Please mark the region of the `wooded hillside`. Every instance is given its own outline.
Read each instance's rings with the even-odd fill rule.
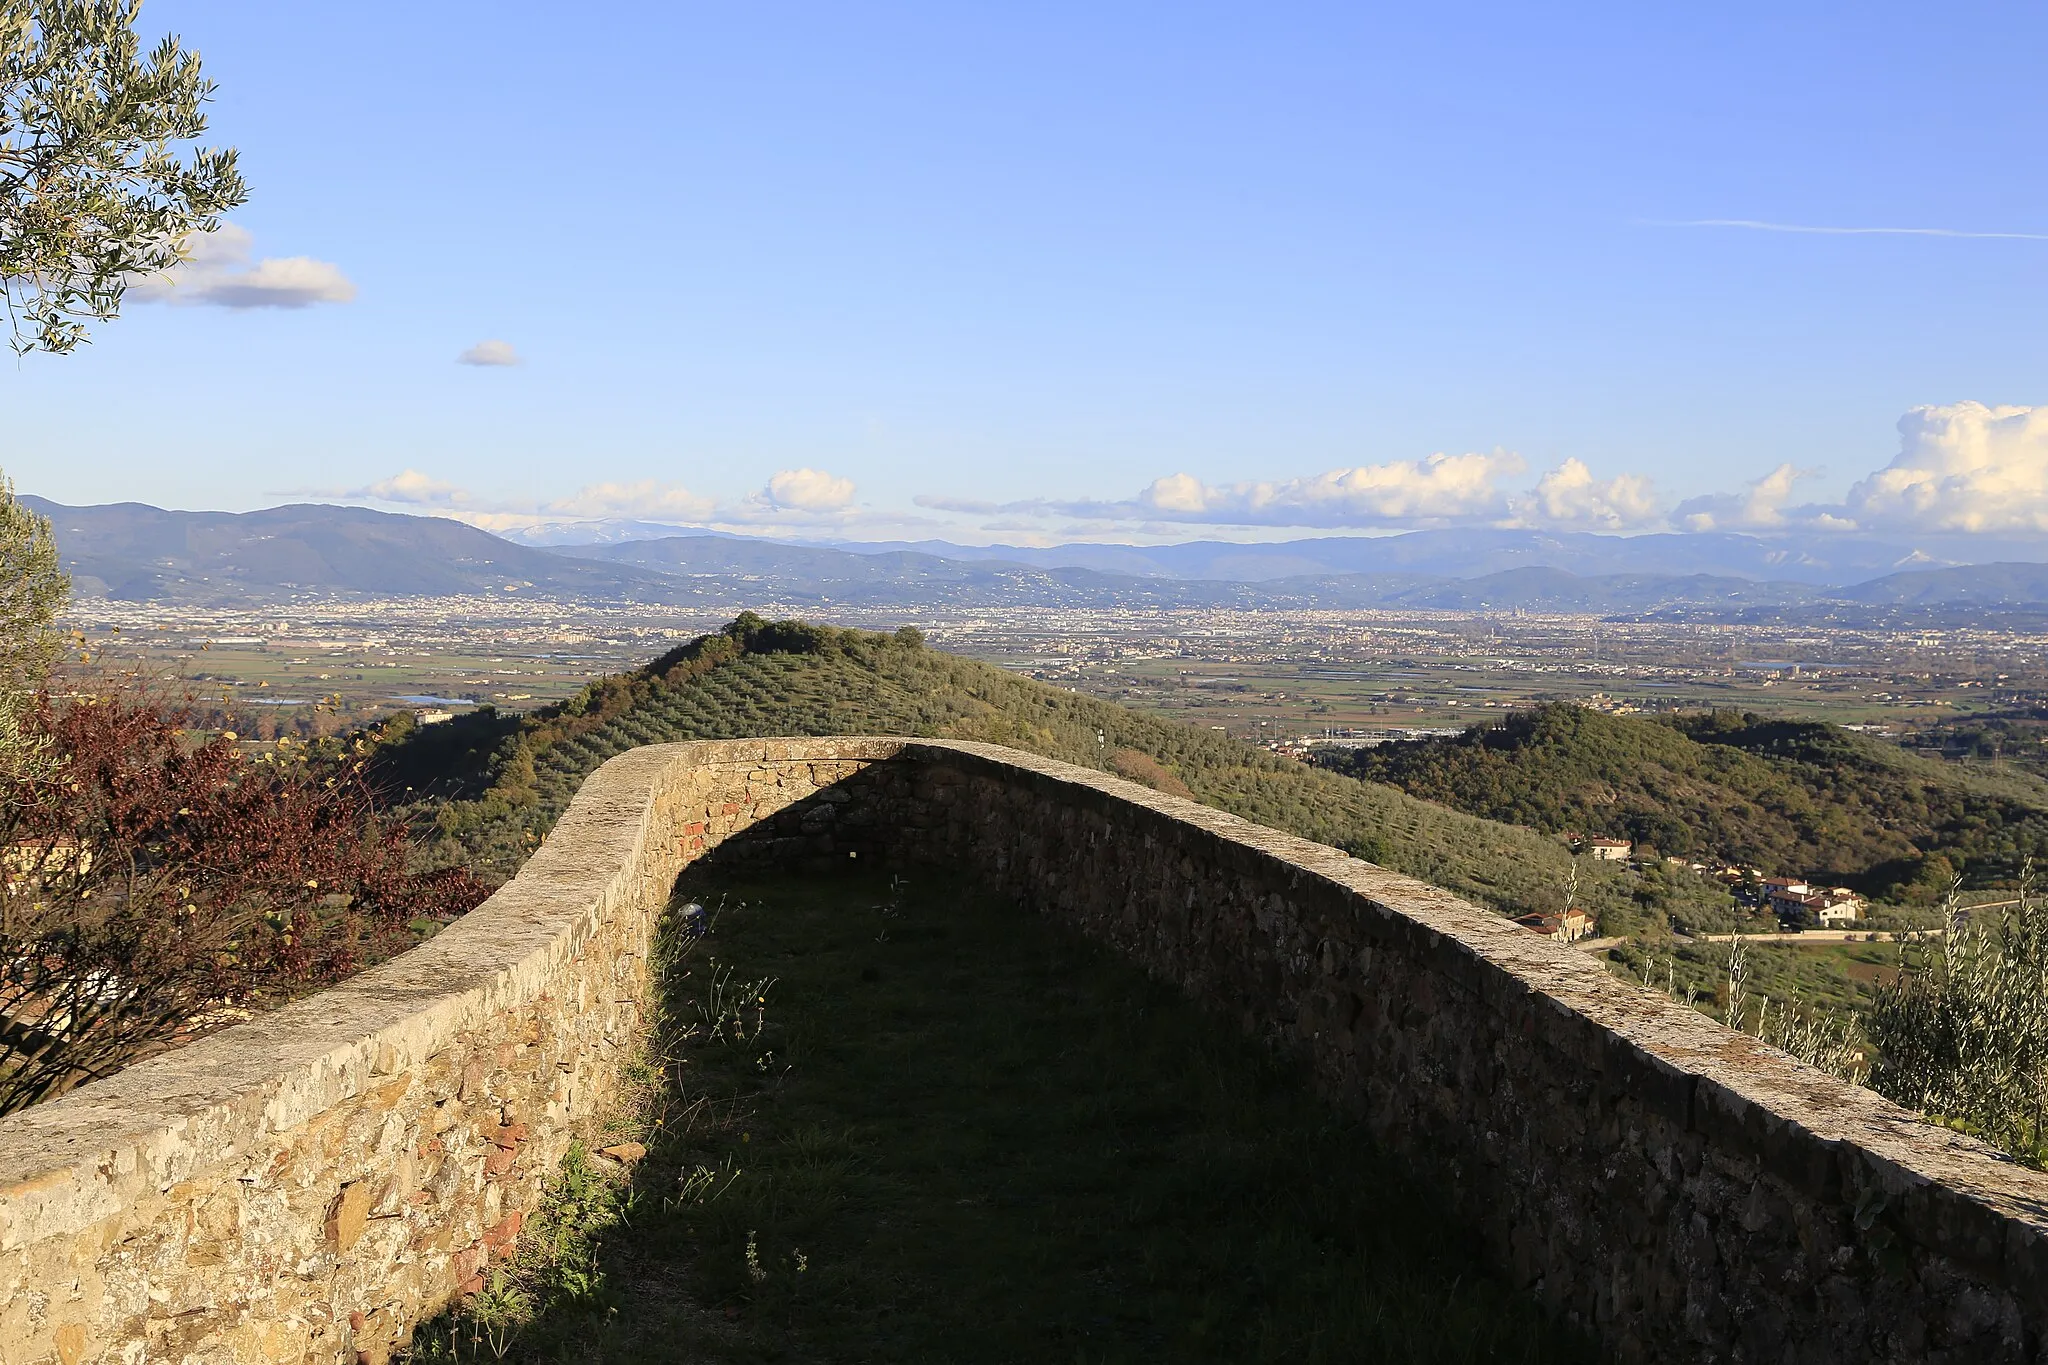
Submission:
[[[2048,851],[2048,811],[2018,779],[2005,783],[1829,725],[1729,713],[1649,718],[1614,716],[1560,703],[1515,714],[1495,727],[1476,727],[1455,738],[1395,743],[1327,758],[1335,769],[1480,816],[1551,831],[1622,837],[1647,843],[1661,853],[1753,863],[1768,872],[1838,881],[1875,894],[1926,898],[1939,893],[1957,867],[1979,882],[2011,875],[2021,854]]]

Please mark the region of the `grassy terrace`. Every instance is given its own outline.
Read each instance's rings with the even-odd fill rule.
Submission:
[[[1119,959],[1054,925],[982,901],[954,879],[739,877],[697,870],[682,894],[715,910],[709,935],[690,939],[672,915],[663,960],[664,1038],[605,1143],[639,1140],[649,1152],[631,1167],[571,1154],[546,1211],[528,1222],[518,1266],[456,1315],[420,1329],[414,1359],[650,1361],[1566,1361],[1590,1358],[1584,1344],[1547,1326],[1519,1292],[1488,1275],[1471,1241],[1352,1124],[1308,1094],[1301,1078]]]

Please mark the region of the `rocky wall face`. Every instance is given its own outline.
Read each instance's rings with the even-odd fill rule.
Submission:
[[[637,1040],[650,942],[678,871],[703,855],[788,866],[838,866],[853,858],[940,863],[971,870],[1012,900],[1106,941],[1272,1044],[1305,1054],[1329,1095],[1364,1114],[1390,1153],[1443,1186],[1513,1275],[1625,1360],[2018,1362],[2042,1359],[2048,1322],[2048,1181],[1625,982],[1575,952],[1439,890],[1299,839],[1099,774],[987,745],[821,738],[684,744],[635,750],[604,765],[517,879],[430,943],[325,993],[0,1121],[0,1361],[379,1361],[508,1252],[546,1174],[609,1098]]]

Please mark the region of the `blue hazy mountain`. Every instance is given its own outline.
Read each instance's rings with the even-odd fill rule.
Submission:
[[[201,603],[343,593],[371,596],[441,596],[480,592],[571,599],[665,601],[679,586],[671,576],[561,556],[514,544],[453,520],[316,504],[283,506],[246,513],[168,511],[134,502],[74,508],[24,496],[25,506],[50,519],[76,595],[121,600]]]
[[[832,546],[699,533],[546,548],[516,544],[453,520],[309,503],[242,513],[168,511],[133,503],[74,508],[27,497],[30,507],[51,518],[78,594],[126,600],[223,604],[326,595],[405,597],[478,594],[718,608],[735,603],[875,607],[988,606],[1322,608],[1613,613],[1774,614],[2048,609],[2048,565],[2026,559],[1924,568],[1936,551],[1869,538],[1828,540],[1802,548],[1736,535],[1594,536],[1505,531],[1435,531],[1374,538],[1329,537],[1251,546],[1202,541],[1173,546],[957,547]],[[2012,548],[1988,541],[1935,544],[1940,553]]]
[[[1877,605],[1904,606],[1928,606],[2030,607],[2048,603],[2048,564],[2028,562],[1999,562],[1933,570],[1890,574],[1843,590],[1837,595],[1849,601]]]
[[[1634,574],[1709,575],[1840,587],[1898,571],[2000,561],[2048,560],[2048,541],[1949,535],[1903,538],[1859,535],[1763,537],[1736,533],[1665,533],[1630,536],[1485,528],[1413,531],[1383,536],[1332,536],[1254,544],[1202,540],[1165,546],[1070,544],[1047,548],[955,545],[944,541],[832,544],[855,553],[917,552],[955,559],[991,559],[1043,567],[1069,567],[1140,576],[1256,582],[1321,574],[1412,573],[1464,578],[1528,568],[1558,569],[1582,576]]]

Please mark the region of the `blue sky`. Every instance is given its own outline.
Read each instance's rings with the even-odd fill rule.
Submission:
[[[1151,539],[1498,523],[1580,528],[2048,530],[2048,184],[2038,172],[2048,93],[2029,63],[2048,38],[2048,9],[2022,5],[1410,6],[624,4],[588,10],[517,3],[318,6],[148,0],[143,31],[181,33],[220,83],[213,139],[240,146],[255,197],[168,302],[140,300],[74,358],[31,357],[13,372],[0,469],[58,501],[247,508],[308,495],[459,514],[489,526],[607,514],[851,538]],[[1683,224],[1711,220],[2034,236],[1812,233]],[[506,345],[519,364],[457,364],[483,341]]]

